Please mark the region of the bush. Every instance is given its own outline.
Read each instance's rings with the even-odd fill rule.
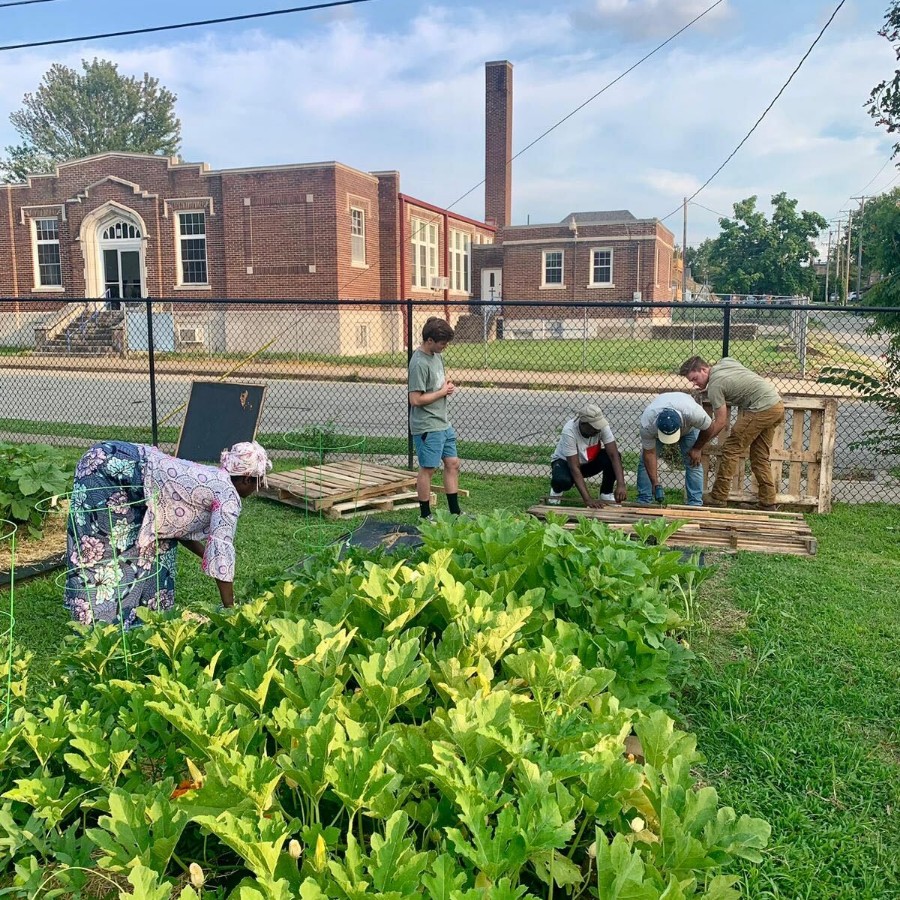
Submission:
[[[0,868],[13,878],[7,895],[88,897],[117,884],[121,897],[256,900],[423,897],[462,900],[582,896],[724,900],[738,896],[725,869],[736,856],[759,861],[769,826],[720,805],[714,788],[697,786],[691,769],[700,759],[694,737],[678,730],[664,708],[668,682],[689,652],[675,637],[699,570],[651,542],[665,533],[649,525],[639,543],[592,521],[575,529],[497,514],[454,524],[444,518],[425,528],[425,546],[408,562],[366,553],[308,559],[296,577],[233,611],[170,614],[124,636],[114,627],[89,631],[64,656],[65,673],[45,696],[20,704],[0,738]],[[15,697],[24,697],[27,659],[15,663]],[[633,731],[641,741],[642,756],[625,751]]]
[[[68,463],[68,453],[45,444],[19,445],[0,443],[0,518],[27,525],[28,532],[34,537],[41,538],[46,511],[37,509],[36,505],[68,490],[72,477],[72,468]]]

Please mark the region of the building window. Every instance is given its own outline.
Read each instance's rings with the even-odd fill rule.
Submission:
[[[563,273],[564,251],[543,251],[543,279],[542,286],[563,286]]]
[[[179,246],[180,284],[208,284],[205,216],[204,212],[181,212],[179,216]]]
[[[412,274],[412,286],[424,289],[430,289],[432,285],[432,279],[436,279],[438,272],[437,260],[438,256],[438,230],[436,224],[413,218],[411,222]]]
[[[365,220],[365,211],[361,208],[351,207],[350,211],[351,217],[351,264],[358,266],[366,266]]]
[[[613,253],[612,249],[601,249],[592,249],[591,260],[591,285],[611,285],[613,282],[612,272],[613,258]]]
[[[101,240],[116,240],[139,239],[141,238],[140,230],[132,223],[122,220],[117,220],[106,227],[101,234]]]
[[[359,349],[368,349],[369,345],[369,324],[362,324],[356,326],[356,347]]]
[[[59,224],[57,219],[35,219],[34,224],[36,271],[36,286],[43,287],[58,287],[62,285],[59,233]]]
[[[471,236],[467,233],[451,229],[450,256],[450,289],[454,291],[469,293],[470,285]]]

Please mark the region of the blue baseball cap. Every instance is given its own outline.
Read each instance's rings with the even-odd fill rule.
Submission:
[[[675,410],[670,408],[666,408],[660,412],[657,418],[657,436],[659,441],[664,444],[672,444],[676,443],[680,440],[682,423],[681,415]]]

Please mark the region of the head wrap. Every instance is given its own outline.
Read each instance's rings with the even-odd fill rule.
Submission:
[[[266,472],[272,468],[272,464],[262,446],[257,441],[251,442],[241,442],[234,445],[229,449],[223,450],[220,459],[220,465],[230,476],[248,476],[262,479],[264,486],[266,482]]]

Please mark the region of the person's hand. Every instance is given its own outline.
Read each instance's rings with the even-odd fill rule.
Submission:
[[[688,452],[688,456],[691,466],[694,467],[700,466],[702,461],[702,451],[699,449],[693,448]]]
[[[614,492],[614,496],[617,503],[624,503],[627,499],[627,489],[623,486],[617,486]]]
[[[661,503],[665,502],[665,495],[664,490],[662,486],[657,484],[654,490],[654,498],[656,502]]]
[[[591,498],[585,502],[586,508],[596,509],[600,509],[604,508],[606,504],[598,499]]]
[[[444,396],[450,396],[455,392],[456,388],[455,384],[451,381],[446,381],[444,387]]]

